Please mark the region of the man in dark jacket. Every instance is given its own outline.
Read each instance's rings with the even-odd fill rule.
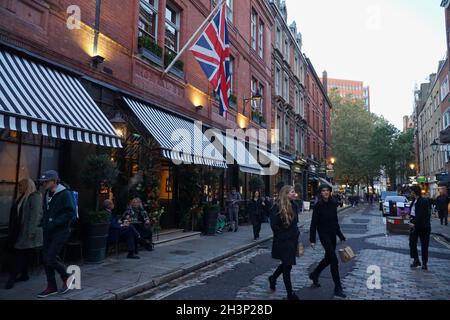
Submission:
[[[411,226],[412,228],[410,234],[410,250],[411,258],[415,260],[411,263],[411,268],[417,268],[421,266],[423,270],[428,270],[427,264],[428,262],[428,253],[431,230],[431,219],[430,204],[428,199],[422,197],[421,190],[419,186],[413,186],[411,189],[411,194],[414,199],[411,208]],[[422,264],[419,259],[417,247],[417,244],[419,237],[421,242]]]
[[[341,298],[345,298],[346,296],[343,291],[340,278],[338,266],[338,259],[336,255],[336,237],[339,237],[341,241],[345,241],[346,239],[342,233],[338,222],[337,211],[337,204],[331,199],[331,188],[327,185],[321,185],[319,189],[320,195],[320,201],[314,206],[310,230],[310,242],[312,247],[315,248],[316,238],[316,232],[318,232],[321,243],[325,251],[325,255],[323,259],[309,277],[313,282],[314,286],[319,287],[319,277],[322,271],[329,265],[331,265],[331,272],[335,287],[335,296]]]
[[[71,191],[59,183],[58,172],[51,170],[44,173],[40,179],[46,190],[43,203],[43,216],[41,224],[43,231],[43,257],[46,275],[48,284],[46,289],[37,296],[43,298],[57,293],[57,286],[55,276],[55,270],[59,274],[63,282],[60,292],[62,294],[70,290],[71,280],[67,271],[67,267],[56,258],[70,236],[71,231],[70,227],[76,216],[76,208]]]
[[[439,187],[439,191],[440,195],[436,198],[435,205],[436,203],[436,208],[438,212],[441,224],[442,225],[448,225],[448,206],[450,201],[448,196],[447,189],[445,185],[440,185]]]

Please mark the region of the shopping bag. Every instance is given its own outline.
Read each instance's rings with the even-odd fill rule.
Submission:
[[[298,243],[296,255],[298,257],[302,257],[304,255],[304,251],[305,251],[303,243],[301,241]]]
[[[352,260],[355,256],[354,252],[353,251],[350,246],[346,245],[345,245],[340,248],[339,251],[339,255],[343,263],[346,263]]]

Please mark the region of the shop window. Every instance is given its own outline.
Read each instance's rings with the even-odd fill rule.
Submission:
[[[14,200],[14,198],[15,184],[0,183],[0,226],[7,226],[9,222],[9,217],[11,206]]]
[[[40,147],[36,146],[26,145],[22,145],[20,158],[19,175],[19,180],[31,178],[31,179],[36,180],[38,176],[39,166],[39,159]]]
[[[16,178],[16,170],[18,154],[18,146],[17,144],[1,141],[0,142],[0,161],[1,165],[0,176],[0,182],[15,182]]]
[[[43,148],[42,153],[42,159],[41,172],[44,172],[48,170],[54,170],[58,171],[59,155],[59,151],[55,149],[47,148]]]

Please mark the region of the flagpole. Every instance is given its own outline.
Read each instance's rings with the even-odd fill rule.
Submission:
[[[226,0],[221,0],[219,6],[218,4],[202,24],[186,43],[183,48],[182,48],[174,59],[170,64],[164,71],[162,75],[163,78],[173,66],[180,57],[186,50],[190,45],[193,40],[195,40],[200,31],[203,32],[204,27],[209,23],[212,18],[218,11]]]

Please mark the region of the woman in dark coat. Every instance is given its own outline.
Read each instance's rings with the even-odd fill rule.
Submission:
[[[292,288],[291,279],[291,274],[292,266],[296,264],[296,253],[299,240],[298,217],[299,207],[293,202],[297,198],[297,194],[292,186],[284,186],[280,191],[279,196],[271,211],[271,216],[270,220],[273,233],[272,258],[280,260],[281,264],[269,278],[269,283],[272,290],[276,290],[276,282],[278,277],[282,274],[287,293],[288,300],[299,300]]]
[[[323,259],[309,277],[313,282],[314,286],[319,287],[319,277],[322,271],[329,265],[331,270],[332,277],[335,285],[335,291],[334,293],[336,297],[345,298],[346,296],[343,291],[339,274],[338,263],[338,259],[336,255],[336,239],[338,236],[342,242],[346,240],[342,233],[338,222],[337,209],[337,205],[331,197],[331,188],[327,185],[321,185],[319,189],[320,194],[319,201],[314,207],[313,212],[310,229],[310,242],[312,247],[315,248],[316,238],[316,232],[318,232],[320,241],[325,251],[325,255]]]
[[[262,221],[263,221],[264,207],[265,205],[263,201],[260,197],[260,193],[259,191],[255,191],[253,197],[248,205],[249,218],[253,226],[253,231],[254,239],[255,241],[259,239]]]

